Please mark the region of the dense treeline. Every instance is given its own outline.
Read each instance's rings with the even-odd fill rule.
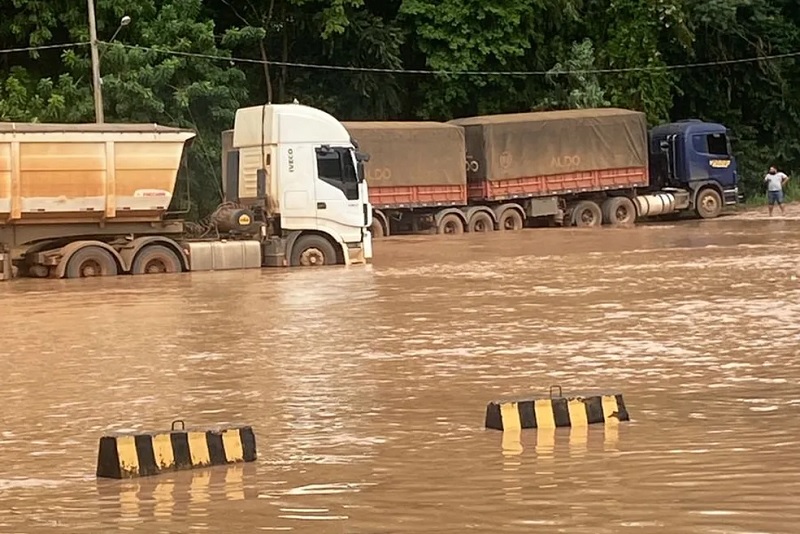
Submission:
[[[800,52],[800,12],[794,0],[478,0],[97,0],[98,39],[112,42],[101,46],[105,120],[154,122],[193,127],[200,134],[190,153],[195,198],[202,213],[218,201],[219,132],[232,126],[234,109],[242,105],[297,100],[322,108],[342,119],[447,119],[471,114],[610,105],[643,110],[652,123],[672,119],[699,118],[723,122],[734,132],[748,196],[762,193],[759,177],[772,160],[788,172],[800,168],[800,67],[797,56],[753,62],[729,62],[738,59]],[[80,47],[0,54],[0,120],[93,121],[89,47]],[[12,0],[0,6],[0,45],[2,49],[88,41],[87,3],[75,0]],[[514,75],[396,73],[321,69],[262,63],[271,62],[402,70],[534,72]],[[707,63],[704,67],[664,69],[667,65]],[[130,15],[132,23],[120,30],[119,20]],[[164,51],[198,54],[189,57]],[[232,62],[219,57],[250,59]]]

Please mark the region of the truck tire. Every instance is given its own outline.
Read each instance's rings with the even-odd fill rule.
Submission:
[[[491,216],[485,212],[481,211],[473,214],[469,222],[468,231],[471,233],[482,233],[494,231],[494,222]]]
[[[503,231],[514,231],[521,230],[524,225],[524,219],[518,210],[514,209],[507,209],[501,213],[498,219],[498,230]]]
[[[334,248],[328,240],[318,235],[303,235],[295,243],[293,247],[290,262],[291,266],[308,267],[314,267],[332,265],[337,264],[336,252]]]
[[[625,197],[610,197],[603,203],[602,210],[603,221],[612,225],[625,225],[635,223],[637,215],[635,206],[629,198]]]
[[[151,245],[143,248],[136,256],[131,269],[131,274],[137,275],[150,274],[169,274],[182,272],[181,263],[177,254],[168,248],[162,245]]]
[[[707,188],[700,191],[696,197],[695,210],[698,216],[704,219],[710,219],[718,217],[722,209],[722,201],[719,193],[714,188]]]
[[[594,201],[581,201],[572,209],[572,221],[575,226],[582,227],[590,227],[601,226],[603,218],[601,209]]]
[[[454,213],[450,213],[441,218],[437,226],[437,234],[463,234],[464,230],[464,225],[462,219]]]
[[[370,229],[373,239],[379,239],[384,237],[385,235],[382,223],[376,218],[374,218]]]
[[[105,276],[116,276],[118,273],[118,268],[115,260],[111,253],[101,247],[95,246],[88,246],[78,250],[69,258],[65,272],[65,277],[71,279],[75,278]]]
[[[27,272],[28,276],[35,278],[41,278],[41,279],[49,277],[51,269],[44,265],[35,264],[28,267]]]

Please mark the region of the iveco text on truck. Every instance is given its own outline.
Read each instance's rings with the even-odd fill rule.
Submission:
[[[204,225],[190,224],[170,209],[185,146],[196,134],[192,131],[155,125],[0,123],[0,278],[9,279],[14,272],[25,276],[66,278],[248,268],[367,263],[371,258],[371,213],[367,185],[358,171],[365,156],[357,152],[345,127],[326,112],[297,104],[253,106],[237,110],[225,166],[225,200]]]

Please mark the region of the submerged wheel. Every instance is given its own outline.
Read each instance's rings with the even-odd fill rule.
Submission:
[[[462,234],[464,231],[464,225],[462,220],[457,214],[451,213],[442,217],[437,226],[437,234]]]
[[[711,187],[703,190],[697,195],[695,204],[696,206],[695,210],[698,216],[704,219],[716,218],[721,213],[722,207],[722,201],[719,193]]]
[[[575,226],[582,227],[589,227],[600,226],[602,223],[602,213],[600,208],[594,201],[580,201],[574,208],[572,214],[572,221]]]
[[[27,272],[28,276],[35,278],[47,278],[50,274],[50,268],[44,265],[37,264],[29,266]]]
[[[632,201],[626,197],[610,197],[603,204],[602,211],[603,221],[612,225],[634,224],[637,216],[635,207]]]
[[[293,247],[290,262],[292,266],[313,267],[323,266],[336,264],[336,252],[333,246],[328,240],[320,236],[314,235],[306,235],[299,238]]]
[[[523,217],[517,209],[505,209],[500,216],[498,220],[498,229],[501,231],[514,231],[521,230],[524,225]]]
[[[370,229],[373,239],[379,239],[384,237],[385,235],[384,229],[382,223],[378,219],[373,217],[373,221]]]
[[[177,273],[182,271],[180,259],[177,254],[168,248],[162,245],[151,245],[146,247],[138,253],[133,263],[131,270],[131,274],[137,275],[146,274]]]
[[[482,233],[494,231],[494,222],[491,216],[487,213],[482,211],[474,214],[469,221],[468,231],[471,233]]]
[[[118,273],[118,268],[115,260],[111,253],[101,247],[95,246],[87,246],[76,251],[69,259],[65,272],[67,278],[97,277],[100,276],[116,276]]]

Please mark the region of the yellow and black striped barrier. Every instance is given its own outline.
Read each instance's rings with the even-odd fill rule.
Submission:
[[[254,462],[257,456],[255,436],[251,426],[232,427],[204,430],[193,429],[187,430],[183,424],[181,430],[176,430],[176,420],[170,431],[132,434],[119,434],[104,436],[100,439],[97,464],[97,477],[118,479],[157,475],[165,472],[244,462]]]
[[[556,386],[550,389],[550,397],[543,399],[522,399],[490,402],[486,408],[485,428],[500,430],[514,430],[540,428],[574,427],[606,422],[610,420],[621,421],[629,421],[629,415],[621,394],[582,396],[565,397],[561,395],[561,388]],[[553,388],[559,388],[559,396],[553,396]]]

